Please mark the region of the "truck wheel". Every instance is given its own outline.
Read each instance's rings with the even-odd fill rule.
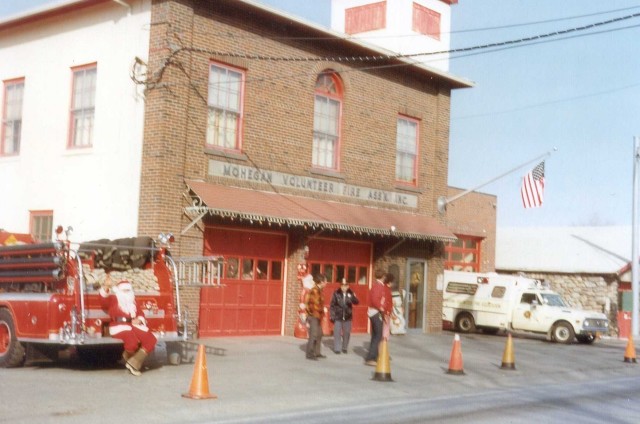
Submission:
[[[552,336],[553,340],[559,343],[569,344],[572,343],[575,336],[572,326],[566,322],[560,322],[555,324],[552,330]]]
[[[25,359],[25,352],[24,348],[16,338],[14,321],[10,312],[6,309],[0,309],[0,368],[5,368],[23,366]]]
[[[461,313],[456,320],[456,327],[460,332],[465,333],[475,332],[476,328],[474,320],[472,315],[468,313]]]
[[[590,344],[594,343],[596,339],[595,335],[591,334],[586,334],[588,335],[580,335],[576,336],[576,340],[577,339],[579,343],[586,344]]]

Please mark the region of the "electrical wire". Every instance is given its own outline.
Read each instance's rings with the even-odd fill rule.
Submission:
[[[384,61],[436,55],[449,54],[481,50],[504,46],[522,44],[543,39],[556,37],[587,30],[640,17],[640,13],[633,14],[572,28],[545,33],[522,38],[502,41],[467,47],[431,52],[401,53],[385,55],[349,56],[326,56],[322,57],[316,56],[274,56],[220,51],[194,47],[180,47],[176,53],[182,51],[214,55],[222,57],[229,57],[250,60],[294,62],[327,62],[348,63]]]
[[[621,12],[640,8],[640,5],[624,8],[616,9],[593,13],[551,19],[518,23],[505,25],[465,29],[446,32],[441,32],[441,34],[456,34],[487,31],[536,25],[572,20]],[[345,39],[352,40],[364,39],[368,40],[392,38],[422,37],[425,35],[415,32],[410,34],[390,35],[372,35],[368,36],[361,33],[356,36],[350,35]],[[338,39],[334,36],[318,37],[296,37],[277,36],[268,38],[272,40],[327,41],[342,41],[342,39]],[[214,37],[226,37],[236,39],[260,39],[265,36],[255,34],[240,36],[236,34],[220,32],[212,35]]]

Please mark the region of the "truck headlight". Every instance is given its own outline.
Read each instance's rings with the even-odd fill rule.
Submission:
[[[583,325],[585,327],[591,326],[590,325],[590,321],[589,320],[584,320]]]

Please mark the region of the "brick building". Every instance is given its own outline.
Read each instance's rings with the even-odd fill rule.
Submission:
[[[0,214],[0,225],[14,231],[33,232],[28,220],[33,211],[46,210],[50,221],[73,223],[84,239],[174,232],[177,237],[173,256],[222,256],[221,286],[184,286],[180,295],[200,336],[268,334],[293,334],[299,319],[303,274],[320,272],[330,278],[326,298],[344,277],[363,301],[355,310],[354,332],[367,332],[366,297],[375,268],[395,273],[403,296],[409,328],[432,333],[441,330],[441,277],[444,266],[492,269],[495,238],[495,197],[474,193],[453,202],[444,214],[438,211],[438,198],[451,196],[457,189],[447,187],[450,91],[472,85],[440,68],[389,55],[389,51],[246,0],[153,0],[117,2],[74,0],[0,23],[0,35],[5,41],[0,58],[14,58],[10,70],[0,72],[4,83],[3,110],[7,111],[7,87],[24,80],[24,132],[19,153],[0,154],[0,174],[22,175],[25,163],[43,175],[33,193],[29,178],[17,179],[16,188],[2,193],[3,201],[20,205],[10,214]],[[93,68],[95,103],[82,113],[91,113],[93,138],[79,146],[69,143],[68,85],[59,71],[79,72]],[[30,86],[48,82],[47,108],[66,110],[46,121]],[[75,56],[55,52],[70,42],[63,34],[73,34],[74,40],[99,39],[100,44],[77,43]],[[64,196],[37,196],[37,192],[60,193],[58,181],[73,178],[74,189]],[[44,163],[35,145],[45,139],[56,148]],[[118,36],[137,41],[124,48],[105,41],[119,28]],[[421,6],[451,7],[452,1],[429,0]],[[21,58],[23,53],[49,64],[47,68]],[[57,177],[50,182],[45,176],[53,171]]]
[[[444,244],[454,238],[436,207],[438,197],[447,194],[448,136],[451,90],[470,85],[442,71],[401,59],[350,62],[341,58],[379,56],[377,48],[247,2],[219,0],[215,2],[166,1],[153,3],[147,80],[145,133],[143,147],[139,233],[150,234],[169,228],[181,231],[176,251],[181,255],[220,255],[225,258],[221,288],[195,288],[189,307],[198,318],[200,336],[227,334],[293,334],[302,287],[298,277],[298,265],[306,263],[310,272],[329,276],[328,295],[344,277],[353,284],[357,294],[365,300],[374,269],[380,267],[394,271],[414,301],[410,326],[425,331],[441,330],[441,293],[437,287],[437,276],[442,273]],[[354,331],[367,331],[366,302],[355,312]]]

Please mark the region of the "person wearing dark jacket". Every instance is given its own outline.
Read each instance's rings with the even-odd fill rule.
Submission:
[[[330,318],[334,325],[334,354],[348,353],[348,346],[351,332],[353,311],[352,310],[352,305],[356,305],[360,303],[355,294],[349,287],[349,283],[343,278],[341,286],[333,293],[330,305]]]

